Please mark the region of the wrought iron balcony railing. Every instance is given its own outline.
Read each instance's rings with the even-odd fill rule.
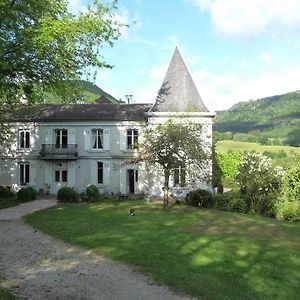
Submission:
[[[42,148],[40,152],[41,156],[45,159],[76,159],[78,155],[77,149],[78,145],[76,144],[61,144],[63,145],[57,144],[42,144]]]

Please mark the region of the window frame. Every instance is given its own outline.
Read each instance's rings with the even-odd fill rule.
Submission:
[[[100,184],[104,184],[104,163],[102,161],[98,161],[97,164],[97,183]]]
[[[21,162],[17,165],[19,165],[19,179],[20,185],[26,185],[30,183],[30,163],[28,162]]]
[[[130,150],[138,149],[139,147],[138,143],[139,135],[139,130],[136,128],[128,128],[126,132],[127,132],[127,149]]]
[[[103,150],[104,148],[104,130],[101,128],[94,128],[92,129],[91,130],[91,149],[95,151],[96,150]],[[101,145],[103,147],[99,147],[99,138],[101,143]]]
[[[31,144],[30,141],[30,130],[28,129],[20,129],[18,132],[18,148],[23,150],[24,149],[30,149]]]

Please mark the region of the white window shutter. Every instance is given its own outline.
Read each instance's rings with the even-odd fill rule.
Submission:
[[[30,147],[32,150],[36,150],[36,138],[37,134],[36,133],[36,129],[31,129],[30,132]]]
[[[93,160],[91,160],[90,163],[90,168],[91,180],[90,184],[98,185],[96,184],[98,183],[97,176],[97,161]]]
[[[90,150],[91,146],[90,139],[90,131],[91,130],[88,129],[84,130],[84,150]]]
[[[103,178],[103,184],[106,185],[110,185],[110,163],[108,162],[104,162]]]
[[[33,186],[36,186],[36,166],[37,168],[36,162],[30,162],[30,167],[29,165],[30,170],[29,171],[30,173],[29,184]]]
[[[120,132],[120,150],[126,150],[127,148],[127,130],[125,129],[121,129]]]
[[[103,143],[104,141],[103,149],[106,150],[110,150],[110,130],[108,129],[106,129],[102,132],[104,133],[103,136]]]
[[[77,143],[75,141],[75,129],[69,129],[68,132],[68,144],[73,144]]]

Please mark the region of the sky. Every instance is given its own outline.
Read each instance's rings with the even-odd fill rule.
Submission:
[[[125,95],[132,94],[134,103],[153,103],[162,82],[175,47],[178,47],[192,76],[205,105],[212,111],[227,109],[238,102],[286,93],[300,89],[300,0],[138,0],[119,0],[116,19],[130,26],[122,30],[122,35],[112,48],[104,46],[102,54],[108,64],[114,65],[113,69],[98,69],[95,83],[101,88],[116,98],[125,100]],[[84,9],[85,5],[93,0],[69,0],[69,10],[75,13]]]

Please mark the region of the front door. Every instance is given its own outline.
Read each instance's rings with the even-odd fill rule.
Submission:
[[[65,162],[57,162],[59,163],[55,163],[53,170],[53,188],[54,186],[53,193],[55,193],[56,194],[61,187],[67,186],[68,180],[68,176],[67,163]]]
[[[127,174],[128,182],[128,191],[130,194],[134,194],[135,190],[135,180],[134,171],[133,169],[129,169],[128,171],[127,169],[128,175]]]

